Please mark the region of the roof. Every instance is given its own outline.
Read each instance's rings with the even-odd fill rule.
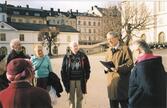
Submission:
[[[37,24],[23,23],[15,23],[11,22],[13,23],[8,23],[8,24],[18,30],[25,30],[30,31],[28,30],[33,31],[41,31],[39,30],[44,29],[50,27],[55,27],[59,28],[60,32],[78,32],[76,29],[71,26],[65,25],[54,25],[56,26],[51,25],[41,24]]]

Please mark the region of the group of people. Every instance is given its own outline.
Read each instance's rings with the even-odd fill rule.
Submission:
[[[120,105],[123,108],[166,108],[166,73],[163,65],[161,56],[155,56],[150,49],[147,43],[143,40],[138,40],[133,43],[131,48],[130,48],[121,42],[118,33],[114,32],[107,32],[107,39],[109,46],[105,59],[107,61],[111,61],[116,66],[111,68],[104,68],[105,73],[107,77],[107,86],[110,108],[119,108]],[[7,86],[0,91],[0,108],[52,108],[51,99],[48,93],[48,82],[50,82],[50,75],[53,71],[49,57],[43,53],[43,47],[38,44],[35,48],[35,54],[31,57],[24,54],[21,48],[21,42],[17,39],[12,40],[10,45],[12,49],[11,53],[8,56],[6,65],[3,65],[3,68],[6,67],[0,75],[6,76],[8,80]],[[71,42],[69,45],[70,50],[66,53],[63,59],[61,71],[61,77],[65,90],[69,95],[69,108],[82,108],[82,101],[87,91],[86,85],[91,73],[89,60],[86,54],[79,50],[78,42]],[[57,92],[63,92],[61,87]],[[0,79],[1,82],[1,76]]]

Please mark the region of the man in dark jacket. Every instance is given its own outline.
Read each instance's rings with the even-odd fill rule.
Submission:
[[[43,90],[43,89],[31,86],[31,82],[33,77],[34,77],[34,70],[30,61],[26,60],[22,58],[18,58],[11,60],[11,61],[7,66],[7,77],[9,81],[11,81],[8,88],[5,89],[0,92],[0,108],[52,108],[51,104],[51,100],[47,91]]]
[[[10,45],[11,49],[12,49],[7,58],[7,65],[12,59],[19,58],[29,58],[29,56],[25,55],[22,49],[21,43],[19,39],[12,39],[10,43]]]
[[[165,76],[166,78],[166,73],[163,66],[162,62],[162,58],[160,56],[156,56],[152,54],[152,52],[147,44],[144,40],[138,40],[136,41],[135,41],[132,47],[136,57],[136,60],[135,65],[131,73],[129,85],[129,108],[166,108],[166,81]]]
[[[89,80],[90,72],[90,66],[88,58],[85,54],[79,51],[78,44],[77,42],[71,42],[69,46],[70,46],[70,48],[71,52],[68,52],[64,57],[62,65],[61,75],[64,86],[67,93],[69,93],[70,108],[82,108],[82,104],[83,94],[86,93],[86,85],[88,78]],[[77,94],[76,105],[75,102],[75,92]]]

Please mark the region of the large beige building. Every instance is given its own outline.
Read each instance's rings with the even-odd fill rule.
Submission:
[[[150,18],[151,24],[147,26],[144,30],[138,31],[137,30],[132,33],[134,34],[138,37],[140,37],[144,39],[149,43],[163,43],[167,42],[167,20],[166,22],[167,14],[167,1],[163,0],[148,0],[150,1],[146,0],[123,0],[122,5],[123,6],[127,4],[134,5],[132,6],[137,6],[141,3],[144,3],[146,6],[148,10],[149,13],[150,11]]]

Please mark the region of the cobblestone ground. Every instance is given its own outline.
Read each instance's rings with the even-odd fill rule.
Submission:
[[[89,56],[90,63],[91,67],[91,76],[89,82],[88,80],[88,85],[87,90],[88,88],[88,94],[85,95],[83,102],[83,108],[109,108],[109,104],[107,94],[106,83],[106,79],[105,75],[103,71],[103,67],[99,62],[99,61],[104,59],[104,58],[103,54],[99,55],[93,55]],[[56,105],[54,105],[54,108],[69,108],[68,105],[68,97],[65,91],[62,94],[61,98],[58,98],[57,101]],[[60,75],[60,70],[62,62],[62,58],[55,58],[57,59],[52,59],[52,63],[54,72],[56,72],[59,77]],[[162,55],[163,59],[163,63],[165,67],[166,71],[167,69],[167,50],[155,50],[154,53],[160,55]]]

